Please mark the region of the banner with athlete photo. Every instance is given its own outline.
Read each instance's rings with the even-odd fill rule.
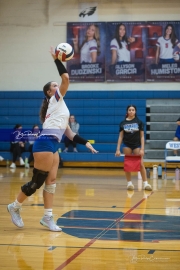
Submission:
[[[149,82],[180,82],[180,21],[159,21],[157,22],[147,22],[147,44],[146,67],[146,81]]]
[[[105,80],[105,52],[106,30],[106,22],[79,22],[75,23],[67,23],[67,42],[73,46],[74,50],[74,58],[67,62],[67,68],[70,78],[71,82],[104,82]]]
[[[122,82],[145,82],[145,53],[146,31],[146,22],[107,22],[106,43],[106,81],[111,82],[121,81]]]

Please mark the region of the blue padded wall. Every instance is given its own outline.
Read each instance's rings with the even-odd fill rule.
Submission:
[[[119,158],[115,158],[114,155],[119,133],[119,123],[125,118],[126,107],[130,104],[136,105],[138,110],[137,112],[138,116],[144,123],[146,128],[146,99],[153,99],[162,98],[162,93],[164,99],[173,98],[180,98],[180,91],[68,91],[64,99],[71,113],[75,115],[77,120],[80,124],[80,135],[85,138],[91,140],[95,140],[95,144],[94,146],[100,153],[96,155],[92,155],[85,146],[79,145],[77,147],[79,153],[62,153],[61,155],[65,161],[118,161],[123,160],[123,157]],[[23,125],[23,128],[31,129],[34,124],[37,124],[41,126],[39,119],[39,111],[42,100],[44,97],[42,91],[0,91],[0,128],[13,128],[15,124],[19,123]],[[9,151],[9,143],[0,142],[0,155],[11,158]],[[64,144],[60,142],[60,148],[64,150]],[[28,153],[24,153],[23,155],[28,155]]]

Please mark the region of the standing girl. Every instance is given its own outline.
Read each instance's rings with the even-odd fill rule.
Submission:
[[[152,190],[151,185],[147,183],[146,171],[143,163],[144,149],[144,126],[141,120],[137,117],[136,113],[137,111],[136,106],[130,104],[127,108],[127,113],[125,118],[120,124],[120,131],[115,156],[117,157],[121,155],[120,148],[120,147],[123,142],[123,151],[125,155],[129,155],[133,154],[142,156],[141,157],[141,168],[140,170],[145,190]],[[131,172],[125,172],[127,181],[127,189],[130,190],[134,190],[134,186],[131,181]]]

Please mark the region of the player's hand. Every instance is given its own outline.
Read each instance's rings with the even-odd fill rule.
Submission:
[[[57,58],[57,56],[56,56],[54,48],[53,48],[51,45],[49,53],[50,51],[51,55],[55,61]]]
[[[142,157],[144,156],[144,150],[140,149],[139,155]]]
[[[128,42],[131,43],[135,42],[135,38],[133,37],[128,37]]]
[[[94,149],[92,145],[88,142],[87,141],[86,146],[92,153],[98,153],[98,151]]]
[[[115,156],[117,157],[121,156],[121,154],[120,150],[116,150]]]
[[[175,61],[179,61],[180,60],[180,56],[178,52],[175,52],[173,55],[173,57]]]
[[[22,147],[24,147],[24,143],[23,142],[19,142],[19,145]]]

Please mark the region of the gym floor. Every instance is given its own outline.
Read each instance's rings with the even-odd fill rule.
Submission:
[[[0,269],[26,269],[30,270],[49,269],[87,270],[134,269],[175,269],[179,270],[180,260],[180,180],[174,180],[174,170],[169,172],[166,179],[150,179],[149,181],[153,188],[153,192],[145,192],[142,188],[142,180],[138,180],[137,173],[133,173],[132,178],[135,190],[130,192],[126,191],[126,182],[123,169],[77,168],[63,168],[58,170],[57,185],[53,207],[54,218],[62,229],[62,232],[52,232],[38,223],[43,215],[43,205],[42,188],[26,200],[23,206],[21,215],[26,226],[21,230],[12,224],[6,205],[13,202],[19,192],[21,185],[30,180],[32,175],[32,168],[28,169],[21,168],[11,169],[1,166],[0,171],[0,248],[1,252]]]

